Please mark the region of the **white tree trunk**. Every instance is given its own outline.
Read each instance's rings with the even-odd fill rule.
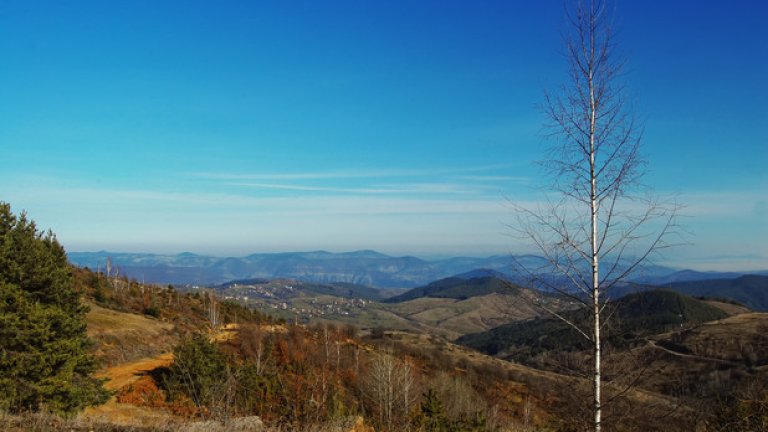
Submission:
[[[597,176],[595,168],[596,148],[596,127],[597,109],[595,97],[595,89],[593,79],[594,39],[592,35],[588,83],[590,102],[590,126],[589,130],[590,152],[590,181],[591,185],[590,196],[591,226],[592,289],[593,325],[594,367],[593,387],[594,405],[594,432],[600,432],[601,426],[601,361],[600,310],[599,252],[598,239],[598,217]]]

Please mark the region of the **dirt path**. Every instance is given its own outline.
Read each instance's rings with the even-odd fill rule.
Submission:
[[[114,391],[124,388],[148,373],[158,368],[170,366],[173,362],[174,357],[173,353],[167,352],[152,358],[146,358],[131,362],[120,364],[106,369],[98,373],[96,377],[108,379],[104,386],[109,390]],[[220,342],[232,341],[236,338],[239,327],[237,324],[227,324],[214,334],[210,336],[211,341]]]
[[[173,416],[163,411],[117,402],[114,395],[108,402],[100,406],[88,408],[80,415],[85,418],[102,420],[125,426],[155,426],[171,421]],[[174,357],[173,353],[167,352],[151,358],[146,358],[131,362],[120,364],[103,370],[96,375],[100,378],[107,379],[104,388],[116,393],[132,384],[155,369],[170,366],[173,362]],[[211,336],[211,340],[219,342],[234,340],[238,330],[238,325],[229,325],[224,327],[219,331]]]
[[[118,402],[114,395],[108,402],[100,406],[86,409],[80,416],[86,419],[99,420],[125,426],[138,426],[149,427],[163,425],[173,421],[174,417],[165,411]],[[121,364],[107,368],[96,374],[98,378],[108,379],[103,387],[115,393],[127,387],[152,371],[159,368],[169,366],[173,363],[174,357],[173,353],[167,352],[154,357]],[[217,332],[210,335],[210,340],[218,343],[236,340],[240,329],[238,324],[228,324],[221,327]],[[272,325],[270,326],[263,326],[263,330],[272,333],[280,333],[288,330],[283,326]]]
[[[103,421],[125,426],[156,426],[168,423],[173,417],[162,411],[117,402],[114,395],[108,402],[100,406],[88,408],[80,416],[84,418]],[[103,387],[109,390],[115,392],[130,385],[141,377],[158,368],[169,366],[173,361],[173,353],[165,353],[153,358],[147,358],[132,362],[122,364],[102,370],[97,376],[108,380]]]
[[[732,361],[710,357],[701,356],[693,354],[689,354],[676,351],[672,350],[668,348],[658,344],[656,340],[648,340],[649,345],[653,347],[664,351],[670,354],[675,356],[688,358],[702,361],[711,362],[727,365],[732,367],[736,367],[741,366],[737,363]]]
[[[108,390],[115,391],[124,388],[137,380],[142,376],[158,368],[169,366],[173,361],[173,353],[165,353],[153,358],[147,358],[136,361],[115,366],[107,369],[96,375],[100,378],[105,378],[109,380],[105,385]]]

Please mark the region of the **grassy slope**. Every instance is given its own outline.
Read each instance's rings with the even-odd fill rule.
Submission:
[[[351,323],[363,328],[371,328],[380,327],[388,329],[428,333],[438,335],[453,340],[465,334],[484,331],[506,323],[533,318],[541,315],[541,311],[534,308],[530,299],[524,299],[517,295],[492,294],[477,296],[462,300],[450,298],[436,298],[424,297],[399,303],[372,303],[363,310],[359,310],[347,317],[333,317],[337,321]]]
[[[93,304],[89,304],[90,310],[86,318],[88,335],[96,344],[97,349],[96,353],[98,358],[106,365],[110,365],[132,361],[144,357],[151,357],[170,350],[178,341],[178,333],[174,331],[173,324],[146,316],[112,310]]]
[[[640,337],[663,332],[676,327],[693,325],[726,317],[726,313],[715,307],[698,300],[669,291],[660,290],[633,294],[623,298],[611,304],[607,311],[613,315],[606,330],[607,340],[615,344],[622,344]],[[558,350],[571,351],[589,349],[589,343],[566,323],[554,317],[545,317],[532,320],[512,323],[498,327],[486,332],[467,335],[458,339],[459,343],[492,355],[508,351],[512,357],[521,360],[545,351]],[[573,322],[581,323],[587,329],[588,313],[584,309],[563,314]]]
[[[745,313],[686,329],[674,331],[650,337],[647,344],[614,353],[608,360],[623,364],[642,364],[646,369],[638,381],[640,387],[658,393],[676,395],[683,402],[699,410],[709,410],[730,396],[737,395],[743,398],[762,383],[768,382],[768,313]]]
[[[374,303],[367,310],[344,319],[365,328],[381,327],[400,330],[426,332],[443,336],[451,340],[463,335],[487,330],[506,323],[540,316],[541,311],[533,306],[533,298],[536,294],[532,291],[515,286],[495,277],[481,277],[469,279],[453,278],[444,279],[388,299],[381,303]],[[552,307],[559,310],[565,306],[552,298]]]
[[[540,311],[536,310],[530,301],[526,301],[515,295],[507,295],[495,293],[460,300],[449,298],[420,298],[391,305],[390,310],[411,320],[416,321],[437,329],[437,333],[453,339],[465,334],[484,331],[506,323],[518,320],[529,319],[540,315]]]

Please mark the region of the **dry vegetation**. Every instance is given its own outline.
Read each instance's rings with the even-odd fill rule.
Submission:
[[[419,323],[430,330],[429,333],[440,335],[452,340],[464,334],[480,332],[513,321],[533,318],[541,315],[542,311],[534,307],[532,301],[524,301],[516,295],[493,293],[487,295],[472,297],[467,299],[435,298],[424,297],[387,306],[392,312],[410,321]]]
[[[543,426],[547,430],[581,430],[587,428],[590,418],[590,405],[591,383],[585,378],[581,378],[573,371],[574,375],[564,374],[538,369],[484,355],[464,347],[453,344],[439,337],[401,332],[387,332],[381,343],[393,346],[395,350],[414,356],[431,357],[430,361],[443,370],[448,370],[465,377],[479,387],[489,386],[502,393],[506,391],[508,395],[501,409],[514,418],[522,419],[523,424]],[[661,430],[689,430],[692,426],[690,409],[680,404],[678,399],[636,387],[627,389],[624,385],[643,370],[641,365],[627,363],[626,358],[623,364],[613,363],[609,371],[613,372],[612,381],[607,384],[605,391],[610,401],[606,408],[605,425],[611,430],[634,431]],[[578,362],[580,369],[587,362],[584,358],[572,359]],[[616,381],[617,372],[627,375],[625,380]],[[506,385],[506,390],[499,389]]]
[[[748,313],[733,316],[692,328],[657,336],[651,339],[649,345],[635,352],[655,358],[641,384],[645,388],[675,396],[696,407],[706,403],[713,403],[731,398],[745,391],[755,383],[768,383],[768,313]]]
[[[173,324],[161,321],[156,318],[108,309],[94,304],[89,304],[90,310],[86,318],[88,326],[88,335],[96,344],[96,353],[106,366],[116,365],[147,357],[152,357],[165,352],[169,352],[178,341],[178,334],[175,333]]]
[[[114,281],[83,270],[76,270],[78,285],[89,299],[88,334],[96,342],[94,349],[105,366],[99,375],[108,380],[106,387],[114,392],[111,401],[68,420],[45,414],[3,415],[0,419],[1,430],[143,431],[148,430],[336,431],[463,430],[490,431],[579,430],[589,422],[589,382],[577,377],[584,367],[583,353],[573,352],[552,360],[560,366],[560,373],[536,369],[491,357],[453,344],[443,336],[377,329],[362,337],[353,325],[288,325],[234,305],[220,302],[220,325],[211,326],[210,301],[205,295],[179,293],[167,288],[150,287],[126,280]],[[766,391],[745,384],[766,378],[768,314],[742,314],[690,329],[653,337],[647,344],[608,353],[606,428],[625,431],[664,430],[727,430],[719,427],[744,410],[742,400],[760,400]],[[173,370],[180,370],[171,353],[196,333],[206,335],[220,361],[206,397],[195,399],[184,381],[173,381]],[[491,325],[474,310],[461,314],[466,301],[429,299],[406,303],[404,308],[439,327],[461,315],[468,324]],[[754,393],[748,398],[717,399],[726,382],[734,394]],[[428,414],[430,397],[437,401],[438,414]],[[500,302],[493,294],[483,301]]]
[[[110,401],[58,426],[73,429],[106,430],[179,429],[204,420],[227,423],[237,418],[251,418],[255,415],[269,427],[296,430],[347,430],[351,421],[360,430],[371,430],[365,423],[375,425],[377,430],[423,430],[429,423],[419,408],[424,392],[433,388],[446,408],[442,420],[463,430],[495,430],[502,425],[508,430],[519,430],[549,421],[544,411],[536,407],[537,401],[523,385],[510,380],[501,369],[486,366],[469,370],[460,368],[445,369],[440,362],[453,352],[449,349],[445,354],[416,356],[413,350],[393,350],[390,338],[365,342],[356,336],[357,330],[352,326],[317,325],[310,327],[280,324],[262,315],[225,303],[220,304],[219,332],[211,333],[210,299],[200,294],[182,294],[168,288],[144,286],[133,281],[108,279],[84,270],[76,270],[78,285],[92,303],[88,317],[89,335],[96,343],[95,349],[106,368],[99,375],[108,380],[106,386],[116,393]],[[214,388],[216,400],[192,400],[186,388],[172,385],[171,372],[176,365],[170,351],[189,335],[207,333],[224,357],[222,386]],[[383,379],[386,369],[398,376],[398,380]],[[16,420],[9,417],[5,421],[10,429]],[[407,395],[400,394],[407,387]]]

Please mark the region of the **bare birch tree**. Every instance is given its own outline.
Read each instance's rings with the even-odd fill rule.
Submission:
[[[207,312],[207,317],[212,330],[216,330],[220,324],[220,310],[218,302],[216,295],[215,290],[211,289],[205,292],[208,301]]]
[[[602,411],[601,388],[601,331],[610,314],[606,309],[610,289],[628,278],[655,252],[669,246],[668,237],[674,231],[677,206],[652,197],[640,182],[646,164],[639,153],[642,130],[627,100],[621,80],[624,61],[616,56],[614,34],[606,0],[575,0],[574,4],[566,8],[567,28],[563,36],[568,69],[568,80],[558,91],[545,94],[544,112],[548,120],[544,130],[549,143],[548,154],[541,166],[553,182],[545,203],[535,206],[514,205],[518,221],[512,228],[534,246],[545,259],[543,265],[533,267],[515,260],[515,266],[538,287],[561,292],[590,310],[591,323],[584,325],[552,310],[552,314],[564,321],[590,342],[593,349],[593,425],[596,432],[600,432]]]
[[[416,402],[418,395],[416,388],[417,383],[413,366],[409,360],[401,360],[397,358],[390,352],[381,352],[376,355],[370,365],[367,380],[367,393],[372,403],[372,407],[378,415],[379,425],[385,430],[402,430],[408,420],[407,416]]]

